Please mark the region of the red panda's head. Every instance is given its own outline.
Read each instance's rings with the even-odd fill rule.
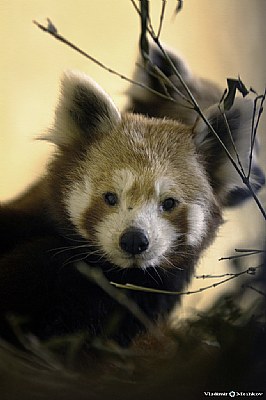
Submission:
[[[235,176],[221,148],[217,149],[219,144],[211,138],[207,128],[199,121],[193,128],[171,120],[154,119],[132,114],[121,115],[107,94],[88,77],[70,72],[63,79],[61,100],[56,112],[55,124],[48,139],[57,145],[59,151],[50,165],[50,194],[52,206],[60,224],[64,227],[69,227],[91,245],[98,258],[122,268],[138,267],[144,269],[150,267],[185,268],[187,260],[196,259],[201,251],[215,237],[215,232],[221,221],[221,207],[225,201],[227,190],[235,185]],[[249,120],[247,115],[251,110],[249,102],[238,102],[228,115],[229,124],[231,119],[235,136]],[[218,112],[214,106],[209,112],[210,119],[219,119]],[[210,169],[211,152],[215,157],[215,170]]]

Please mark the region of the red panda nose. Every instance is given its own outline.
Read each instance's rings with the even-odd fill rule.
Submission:
[[[134,228],[131,228],[126,231],[121,235],[120,240],[120,246],[122,250],[132,255],[134,255],[139,254],[143,252],[148,248],[149,244],[148,238],[142,230]]]

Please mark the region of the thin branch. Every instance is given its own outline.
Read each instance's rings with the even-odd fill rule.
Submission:
[[[228,276],[235,276],[235,273],[223,273],[225,274],[215,275],[211,274],[207,274],[195,276],[193,276],[197,279],[207,279],[214,278],[212,279],[222,278]]]
[[[166,0],[162,0],[162,7],[160,15],[160,21],[158,31],[156,37],[157,35],[157,39],[159,39],[161,32],[163,24],[164,16],[165,14]]]
[[[165,50],[160,42],[159,38],[154,34],[153,30],[147,28],[148,31],[151,37],[154,42],[158,47],[162,53],[165,59],[168,64],[172,69],[174,74],[176,75],[189,98],[194,105],[194,109],[203,120],[209,129],[216,138],[226,153],[228,158],[233,166],[245,185],[246,185],[250,192],[257,205],[265,220],[266,220],[266,212],[263,207],[250,184],[249,180],[235,161],[227,148],[203,112],[201,108],[195,98],[193,94],[187,85],[182,76]],[[130,0],[139,13],[141,13],[136,6],[134,0]]]
[[[180,73],[167,53],[161,44],[159,38],[154,31],[149,16],[146,17],[150,24],[146,28],[151,37],[158,47],[164,56],[167,63],[172,68],[173,72],[178,78],[188,97],[186,100],[192,103],[194,109],[203,120],[212,133],[216,138],[224,150],[233,166],[239,175],[245,185],[246,185],[260,210],[265,220],[266,220],[266,212],[262,206],[251,186],[249,181],[249,177],[244,174],[231,155],[229,151],[201,109],[195,98]],[[175,99],[169,95],[164,94],[152,89],[144,84],[133,80],[108,67],[81,49],[59,34],[55,26],[48,19],[48,26],[46,27],[35,21],[33,21],[35,25],[58,40],[69,46],[71,48],[92,61],[105,70],[134,85],[136,85],[160,97],[173,102],[176,103]],[[141,17],[141,13],[134,0],[131,0],[131,2],[138,13]],[[256,129],[253,136],[253,147],[255,140]],[[250,161],[250,171],[251,169],[252,153],[251,152]],[[262,107],[260,109],[262,113]]]
[[[252,163],[254,146],[257,133],[258,127],[263,110],[263,105],[265,100],[266,94],[266,88],[263,95],[261,95],[257,96],[254,101],[253,115],[252,122],[251,138],[251,142],[249,160],[249,164],[247,177],[248,179],[250,178]],[[255,123],[255,119],[257,108],[257,104],[260,99],[261,101],[257,119],[256,124]]]
[[[236,248],[235,251],[236,252],[241,252],[239,253],[244,252],[250,252],[265,253],[266,251],[266,250],[256,249],[240,249]]]
[[[161,77],[162,79],[159,78],[157,71],[155,72],[149,71],[147,67],[147,62],[145,65],[139,64],[141,63],[136,62],[136,67],[143,70],[149,74],[150,76],[154,77],[159,80],[160,84],[161,84],[163,89],[165,93],[165,95],[170,96],[170,95],[167,89],[168,83]],[[155,66],[149,62],[148,64],[154,69]],[[161,73],[161,71],[158,67],[158,71],[160,71]]]
[[[148,56],[147,60],[146,67],[139,64],[136,65],[140,68],[143,68],[147,73],[154,77],[158,79],[170,97],[170,95],[165,86],[169,87],[170,88],[179,96],[186,102],[190,104],[191,105],[190,109],[194,109],[194,105],[174,84],[163,72],[158,66],[153,64],[150,58]],[[148,66],[153,69],[154,72],[148,70],[147,66]],[[185,104],[184,107],[186,107]]]
[[[157,45],[164,57],[168,64],[172,69],[174,74],[176,75],[187,94],[189,99],[192,103],[194,105],[194,109],[199,115],[215,136],[223,148],[231,162],[235,168],[242,179],[243,179],[243,175],[241,171],[238,167],[233,158],[215,130],[214,129],[204,114],[200,107],[191,91],[184,80],[182,76],[167,53],[164,49],[159,39],[155,34],[152,28],[147,27],[147,30],[155,44]],[[134,0],[130,0],[133,6],[141,18],[141,12],[136,5]]]
[[[198,289],[193,291],[172,291],[162,290],[146,287],[134,285],[129,283],[125,284],[121,284],[114,282],[110,282],[110,284],[118,288],[123,289],[138,291],[145,292],[161,294],[179,296],[184,295],[188,295],[200,293],[209,289],[214,288],[245,274],[253,275],[255,274],[257,269],[262,267],[263,265],[262,264],[256,267],[250,267],[244,271],[230,275],[229,277],[223,280],[207,286]]]
[[[147,26],[147,30],[150,35],[151,35],[158,36],[156,35],[151,23],[150,16],[148,16],[148,18],[149,26]],[[133,6],[139,15],[141,19],[141,11],[136,4],[134,0],[130,0]]]
[[[266,220],[266,212],[263,207],[257,196],[254,191],[250,183],[248,178],[245,177],[243,180],[243,183],[246,185],[249,190],[259,209],[265,220]]]
[[[174,102],[176,102],[176,100],[170,96],[167,96],[139,82],[137,82],[114,70],[108,67],[101,62],[84,51],[74,44],[58,33],[56,28],[54,29],[50,29],[50,24],[46,27],[36,21],[32,22],[39,28],[45,32],[49,34],[59,41],[60,41],[90,60],[94,63],[108,72],[130,83],[140,87],[146,90],[167,100]]]
[[[157,45],[165,58],[167,62],[172,69],[174,74],[176,75],[187,94],[189,99],[193,103],[194,107],[194,109],[199,115],[203,120],[210,130],[214,135],[221,145],[226,153],[229,159],[238,173],[242,179],[244,178],[242,172],[239,168],[225,145],[211,124],[201,109],[199,105],[191,91],[184,80],[182,76],[165,50],[156,36],[151,36],[154,41]]]
[[[229,125],[227,117],[224,111],[224,110],[221,109],[220,104],[218,107],[223,118],[226,126],[227,132],[230,138],[233,148],[238,164],[241,171],[244,176],[245,174],[245,172],[242,165],[239,155],[238,151],[237,151],[231,129]]]
[[[245,254],[240,254],[226,257],[222,257],[217,261],[232,260],[240,258],[249,256],[259,254],[263,252],[264,251],[252,251],[248,252],[243,253]]]
[[[265,297],[266,299],[266,293],[265,293],[258,289],[250,285],[242,285],[243,288],[248,288]]]

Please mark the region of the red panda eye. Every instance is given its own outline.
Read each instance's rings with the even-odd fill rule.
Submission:
[[[163,211],[171,211],[177,204],[177,200],[176,200],[173,198],[167,198],[161,203],[161,207]]]
[[[116,194],[111,192],[108,192],[103,195],[103,196],[106,203],[107,204],[111,206],[115,206],[118,202],[118,199]]]

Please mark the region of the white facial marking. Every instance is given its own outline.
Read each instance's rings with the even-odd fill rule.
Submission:
[[[172,248],[179,234],[176,227],[168,220],[163,215],[160,209],[160,201],[166,196],[170,196],[174,186],[173,181],[167,177],[159,179],[154,182],[154,198],[148,201],[144,200],[145,196],[131,207],[127,194],[134,184],[139,181],[144,191],[145,189],[145,182],[140,182],[142,177],[127,169],[114,171],[112,180],[119,198],[119,203],[117,209],[109,213],[96,227],[97,241],[101,247],[103,252],[111,262],[123,268],[135,266],[143,268],[159,265],[167,252]],[[120,236],[129,228],[137,228],[143,230],[149,241],[149,247],[143,252],[133,257],[122,250],[120,246]]]
[[[126,198],[126,193],[128,192],[135,182],[136,177],[130,170],[126,169],[123,169],[119,170],[115,170],[112,177],[112,183],[113,183],[115,187],[121,203],[123,204],[125,202]]]
[[[160,197],[170,195],[170,194],[174,187],[175,188],[174,182],[169,178],[167,177],[166,177],[158,179],[155,183],[155,187],[157,196]],[[172,195],[171,197],[173,197]]]
[[[197,245],[202,240],[202,236],[205,234],[206,230],[205,212],[204,211],[203,206],[202,206],[198,204],[193,204],[189,206],[188,219],[188,237],[187,235],[188,244],[192,245]]]
[[[109,257],[109,261],[123,268],[126,268],[135,265],[144,268],[159,265],[161,258],[170,247],[176,238],[177,233],[174,227],[165,219],[158,214],[158,207],[157,202],[150,202],[133,210],[128,211],[120,209],[117,213],[113,213],[107,216],[104,220],[100,222],[96,228],[98,241],[104,252]],[[135,227],[143,230],[147,236],[149,241],[149,246],[146,251],[138,255],[136,255],[134,259],[122,251],[119,244],[121,234],[130,227]]]
[[[87,176],[82,182],[75,183],[73,187],[69,192],[66,198],[65,203],[67,211],[71,221],[77,228],[80,234],[85,237],[88,237],[86,230],[81,228],[81,217],[86,209],[90,206],[92,189],[92,186]]]
[[[113,171],[110,181],[118,197],[119,202],[115,208],[110,208],[110,213],[105,214],[102,220],[95,226],[96,240],[108,261],[122,268],[128,268],[134,266],[142,268],[154,267],[160,264],[166,255],[176,243],[177,237],[181,234],[176,226],[165,217],[160,208],[160,203],[165,196],[176,197],[176,188],[174,182],[168,177],[157,179],[154,183],[154,197],[148,201],[143,198],[131,207],[127,194],[130,190],[141,178],[128,169],[122,169]],[[77,229],[80,234],[85,238],[89,238],[89,234],[82,226],[82,217],[85,211],[90,207],[93,190],[93,186],[88,176],[74,185],[67,194],[65,203],[70,219]],[[189,204],[188,215],[188,227],[187,240],[188,244],[194,246],[200,243],[206,231],[205,211],[203,205],[197,204]],[[133,257],[122,250],[120,246],[120,237],[128,228],[137,228],[143,230],[149,241],[149,246],[145,251]],[[140,183],[145,191],[145,182]]]

